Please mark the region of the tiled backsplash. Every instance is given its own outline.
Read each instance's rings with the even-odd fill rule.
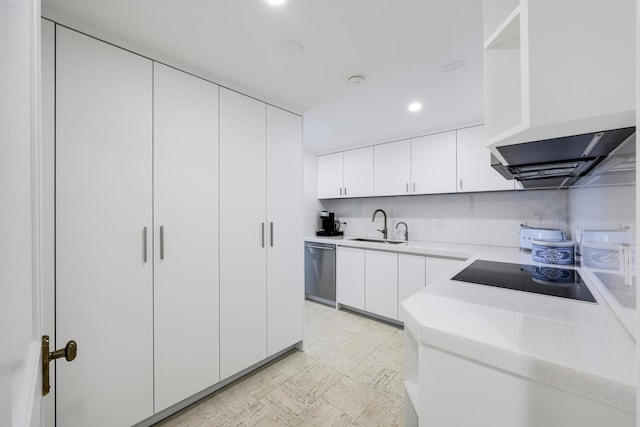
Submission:
[[[568,195],[566,190],[539,190],[537,191],[520,191],[452,194],[324,200],[320,201],[326,210],[335,212],[336,218],[348,224],[341,226],[345,234],[381,238],[382,234],[376,230],[382,228],[382,215],[378,215],[375,222],[371,221],[373,212],[379,208],[385,210],[388,216],[388,238],[403,239],[403,226],[398,230],[394,227],[401,221],[408,223],[410,240],[415,240],[496,245],[517,247],[519,243],[519,229],[521,223],[526,222],[529,226],[568,229]],[[442,220],[442,229],[437,229],[438,221]]]

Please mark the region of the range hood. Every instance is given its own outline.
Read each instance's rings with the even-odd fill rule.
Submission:
[[[635,132],[635,127],[623,128],[523,143],[494,147],[507,162],[503,165],[496,156],[492,154],[491,159],[492,166],[505,178],[518,180],[525,189],[542,188],[569,188],[586,175],[624,141]]]

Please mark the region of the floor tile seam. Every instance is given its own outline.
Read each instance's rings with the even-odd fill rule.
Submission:
[[[291,425],[300,425],[302,424],[298,424],[305,419],[307,414],[314,404],[315,405],[319,401],[321,400],[325,403],[329,405],[337,412],[341,414],[344,414],[348,416],[346,413],[338,408],[329,401],[321,397],[319,399],[307,408],[296,418],[296,422]]]
[[[314,398],[313,401],[305,405],[300,413],[301,413],[316,402],[319,398],[312,393],[307,390],[305,390],[298,386],[291,384],[295,387],[300,388]],[[278,402],[268,399],[269,394],[265,398],[261,399],[261,403],[267,408],[271,409],[269,405],[265,404],[262,400],[269,401],[277,407],[282,408],[282,406],[278,404]],[[290,420],[285,417],[280,416],[280,418],[284,418],[288,423],[292,423],[300,414],[294,414],[295,416]],[[280,415],[277,412],[272,409],[273,412],[276,412],[276,415]],[[283,411],[287,411],[283,409]]]
[[[366,391],[371,392],[372,396],[370,400],[362,409],[358,415],[354,417],[345,410],[338,408],[339,409],[354,419],[357,419],[371,403],[376,397],[376,393],[372,390],[369,389],[363,385],[359,383],[353,379],[349,378],[350,380],[354,382],[359,386],[363,388]],[[325,397],[326,398],[324,399],[330,403],[332,402]],[[331,387],[334,388],[337,383],[338,382]],[[329,392],[330,388],[325,393]],[[337,405],[332,405],[335,406]]]

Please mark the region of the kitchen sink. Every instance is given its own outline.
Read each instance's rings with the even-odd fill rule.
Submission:
[[[370,242],[374,243],[391,244],[396,244],[407,243],[404,241],[396,241],[379,239],[361,238],[355,238],[351,239],[348,239],[353,241]]]

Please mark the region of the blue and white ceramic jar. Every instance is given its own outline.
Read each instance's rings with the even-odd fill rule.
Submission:
[[[575,246],[574,241],[531,240],[532,250],[532,261],[537,262],[551,264],[566,265],[570,265],[574,264],[575,258]]]

